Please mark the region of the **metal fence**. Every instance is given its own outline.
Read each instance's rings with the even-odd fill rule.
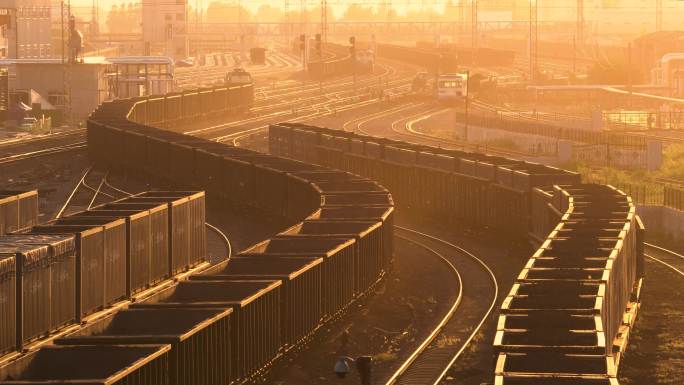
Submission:
[[[649,205],[659,205],[679,210],[684,211],[684,188],[680,186],[676,186],[659,182],[653,182],[647,181],[643,183],[634,183],[618,182],[605,179],[589,178],[584,182],[595,183],[609,184],[621,190],[630,196],[636,204]]]
[[[666,186],[664,189],[663,205],[675,209],[684,211],[684,189],[672,186]]]
[[[648,205],[665,205],[664,200],[666,185],[655,182],[634,183],[624,182],[601,178],[593,178],[589,177],[584,179],[584,182],[589,183],[609,184],[621,190],[631,197],[634,203]]]

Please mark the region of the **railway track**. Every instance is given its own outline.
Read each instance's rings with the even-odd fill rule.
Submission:
[[[192,130],[185,133],[221,142],[231,142],[235,144],[244,138],[265,131],[269,124],[275,121],[304,121],[315,117],[332,115],[344,111],[365,106],[374,102],[367,100],[371,95],[362,91],[354,95],[350,89],[353,79],[349,76],[329,80],[323,83],[322,88],[318,83],[296,84],[274,90],[263,87],[255,91],[257,106],[251,111],[260,115],[227,122],[223,124]],[[30,151],[23,151],[0,158],[0,165],[4,164],[62,153],[84,150],[88,143],[80,140],[70,143],[65,143],[45,148],[37,148],[39,143],[46,143],[46,139],[31,141]],[[406,89],[411,77],[399,72],[394,66],[380,63],[381,72],[367,77],[360,77],[357,81],[359,90],[377,85],[384,78],[389,91]],[[49,138],[62,141],[72,141],[76,138],[85,138],[85,129],[79,131]],[[21,141],[13,145],[28,145],[29,141]],[[291,117],[293,109],[297,111],[298,116]]]
[[[57,140],[70,137],[75,137],[84,136],[86,131],[85,129],[76,129],[57,133],[34,136],[26,138],[17,138],[5,140],[0,143],[0,148],[5,148],[14,146],[46,141]]]
[[[55,220],[72,213],[89,209],[96,205],[98,199],[105,201],[115,200],[122,197],[120,190],[114,189],[107,181],[108,171],[96,169],[94,166],[90,166],[85,171],[83,175],[71,192],[67,199],[55,216]]]
[[[645,242],[644,244],[645,254],[646,258],[664,266],[678,275],[684,278],[684,255],[678,253],[674,251]]]
[[[0,147],[3,155],[0,159],[0,165],[13,163],[19,161],[38,158],[46,156],[82,150],[86,149],[87,143],[85,140],[86,133],[86,129],[77,129],[58,133],[26,138],[19,138],[6,141],[0,143]]]
[[[414,127],[415,124],[424,121],[449,110],[450,109],[428,102],[408,102],[399,106],[379,112],[375,112],[348,120],[341,126],[344,131],[351,131],[373,136],[385,136],[389,133],[400,140],[407,140],[423,144],[474,152],[481,152],[496,155],[521,158],[530,157],[530,154],[488,146],[476,145],[463,141],[453,140],[421,132]],[[382,132],[370,127],[374,121],[381,123]],[[396,115],[389,125],[384,124],[384,119],[390,118]],[[386,129],[387,125],[390,129],[388,133]]]
[[[196,87],[199,85],[215,85],[215,83],[223,81],[226,73],[234,68],[235,64],[232,60],[228,60],[226,65],[216,63],[212,65],[201,66],[178,70],[175,75],[176,85],[182,89],[187,89]],[[246,68],[252,75],[260,79],[267,77],[272,74],[274,74],[295,68],[294,63],[288,59],[284,59],[279,53],[271,53],[267,59],[267,65],[250,65]]]
[[[441,238],[400,226],[395,226],[399,238],[415,244],[443,261],[447,267],[455,276],[458,283],[458,293],[447,312],[429,334],[385,383],[385,385],[414,384],[439,384],[444,378],[453,364],[458,360],[471,343],[491,314],[499,293],[497,278],[486,262],[470,252]],[[463,270],[464,274],[458,272]]]
[[[125,190],[112,184],[109,180],[109,171],[95,170],[93,165],[84,172],[82,177],[72,191],[70,195],[61,208],[55,218],[58,219],[71,213],[91,209],[99,199],[99,203],[108,203],[116,200],[134,195],[134,193]],[[209,231],[215,235],[214,239],[208,239],[209,243],[221,243],[225,249],[226,253],[222,259],[230,259],[233,253],[232,246],[228,236],[218,227],[206,221],[205,225]],[[85,195],[81,194],[85,191],[89,191]],[[96,183],[92,182],[94,176]]]
[[[6,156],[0,158],[0,165],[13,163],[19,161],[38,158],[46,156],[70,152],[85,150],[87,146],[87,142],[83,141],[77,141],[79,142],[45,148],[35,149],[25,152],[23,152]]]
[[[368,99],[373,97],[371,90],[355,94],[348,88],[351,83],[350,76],[327,82],[323,88],[324,93],[322,95],[318,87],[300,90],[277,95],[271,98],[283,98],[287,100],[264,107],[255,107],[250,111],[261,113],[261,115],[187,131],[183,133],[208,139],[220,141],[231,140],[234,135],[239,134],[235,132],[235,128],[251,124],[257,124],[256,129],[265,129],[268,124],[276,120],[283,121],[301,121],[308,118],[318,116],[317,112],[334,114],[341,109],[345,109],[354,105],[362,106],[367,104]],[[386,82],[387,91],[405,92],[408,88],[410,77],[398,74],[388,66],[385,72],[365,78],[359,79],[359,89],[375,85],[379,78],[390,76],[397,77]],[[291,98],[302,93],[307,93],[311,95],[303,98]],[[293,113],[306,115],[288,119]]]
[[[232,256],[233,252],[232,245],[228,236],[225,232],[218,227],[208,222],[205,222],[205,225],[208,230],[216,236],[212,239],[208,239],[208,250],[212,250],[216,249],[213,244],[217,243],[221,243],[225,250],[226,251],[225,258],[221,258],[221,260],[230,260]],[[118,192],[124,196],[121,197],[129,197],[135,194],[134,193],[124,190],[121,188],[114,186],[105,177],[104,184],[110,188]],[[209,261],[213,263],[218,262],[215,260]]]

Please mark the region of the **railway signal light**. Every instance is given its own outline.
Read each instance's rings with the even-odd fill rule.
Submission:
[[[355,37],[353,36],[349,38],[350,48],[350,53],[352,57],[355,57],[356,50],[355,41]]]
[[[315,37],[315,48],[317,52],[319,55],[320,56],[322,52],[322,45],[321,34],[316,34]]]
[[[300,42],[300,49],[303,50],[305,49],[306,36],[303,34],[301,34],[299,38]]]

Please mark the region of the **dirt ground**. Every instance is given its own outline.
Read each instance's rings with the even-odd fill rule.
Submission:
[[[406,346],[418,346],[420,339],[446,310],[457,288],[448,287],[453,280],[441,262],[429,256],[425,251],[414,245],[397,239],[397,253],[393,270],[386,278],[375,293],[357,305],[342,319],[328,326],[310,345],[308,349],[278,362],[262,383],[286,385],[341,384],[360,384],[355,368],[345,380],[338,380],[333,373],[334,362],[341,356],[357,357],[361,355],[373,355],[373,377],[377,379],[388,377],[396,363],[409,352]],[[425,277],[430,277],[440,285],[428,285]],[[346,333],[348,341],[345,349],[343,343]]]
[[[620,385],[658,384],[671,385],[684,383],[682,376],[684,372],[684,339],[682,331],[684,331],[684,300],[681,295],[684,290],[684,278],[659,263],[646,259],[644,283],[642,289],[642,304],[619,374]],[[684,250],[684,245],[650,236],[649,242],[664,246],[681,254]],[[683,264],[676,265],[681,271]]]
[[[360,381],[354,368],[345,381],[334,378],[333,365],[342,352],[341,347],[344,332],[348,332],[348,356],[371,355],[373,359],[373,383],[383,383],[428,334],[447,310],[454,289],[453,280],[439,260],[413,244],[397,239],[394,268],[377,292],[338,322],[332,325],[304,351],[287,357],[276,364],[269,374],[258,383],[285,385],[342,384],[358,385]],[[519,245],[502,245],[481,234],[451,229],[431,223],[407,222],[399,216],[399,224],[416,227],[464,247],[482,257],[490,264],[500,282],[498,306],[512,284],[514,278],[531,253]],[[448,375],[444,383],[452,385],[478,385],[492,380],[493,364],[491,347],[498,315],[496,310],[458,362]]]

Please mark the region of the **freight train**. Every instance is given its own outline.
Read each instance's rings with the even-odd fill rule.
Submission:
[[[0,289],[0,319],[0,354],[22,350],[25,346],[54,332],[87,319],[93,314],[155,285],[200,263],[206,256],[204,192],[183,192],[157,191],[143,193],[81,212],[0,236]]]
[[[109,167],[166,179],[181,185],[207,190],[207,197],[222,206],[238,206],[259,213],[276,214],[299,222],[293,227],[232,257],[230,263],[221,263],[161,290],[149,289],[127,308],[96,322],[89,322],[55,341],[55,346],[44,346],[0,367],[0,384],[32,384],[45,380],[134,385],[221,385],[236,383],[258,374],[282,354],[300,346],[329,321],[341,316],[353,303],[373,289],[391,266],[393,251],[392,233],[394,213],[393,199],[387,190],[375,182],[349,173],[241,149],[159,128],[172,128],[190,122],[228,116],[246,107],[252,101],[238,97],[251,89],[214,89],[185,94],[112,101],[102,105],[88,118],[88,150],[93,160]],[[112,210],[122,210],[130,226],[135,218],[128,212],[137,208],[152,210],[150,199],[160,199],[152,192],[81,213],[76,220],[80,223],[100,221]],[[181,226],[173,218],[168,223],[174,235],[198,247],[204,242],[187,238],[198,222]],[[0,262],[0,286],[5,294],[15,287],[14,281],[5,281],[15,270]],[[172,254],[180,261],[194,259],[193,254],[168,244]],[[165,238],[155,238],[150,244],[163,247]],[[53,226],[79,226],[65,219]],[[49,275],[35,278],[37,283],[50,282]],[[125,287],[135,287],[137,280],[133,275]],[[138,239],[132,232],[123,238]],[[167,268],[176,266],[171,257]],[[128,256],[137,250],[128,246]],[[100,298],[98,289],[90,297]],[[175,204],[168,207],[171,212],[177,208]],[[35,310],[50,311],[36,305]],[[141,274],[152,279],[156,274]],[[149,267],[158,268],[159,260]],[[95,283],[98,277],[87,277]]]
[[[548,166],[487,155],[432,147],[300,124],[279,124],[270,126],[269,145],[270,153],[350,172],[379,181],[391,191],[399,209],[408,217],[485,230],[508,242],[532,242],[538,249],[528,261],[501,308],[494,344],[496,367],[494,375],[496,385],[593,384],[617,384],[615,363],[625,347],[625,337],[631,328],[643,274],[643,227],[635,213],[635,205],[624,193],[609,186],[581,184],[579,174]]]

